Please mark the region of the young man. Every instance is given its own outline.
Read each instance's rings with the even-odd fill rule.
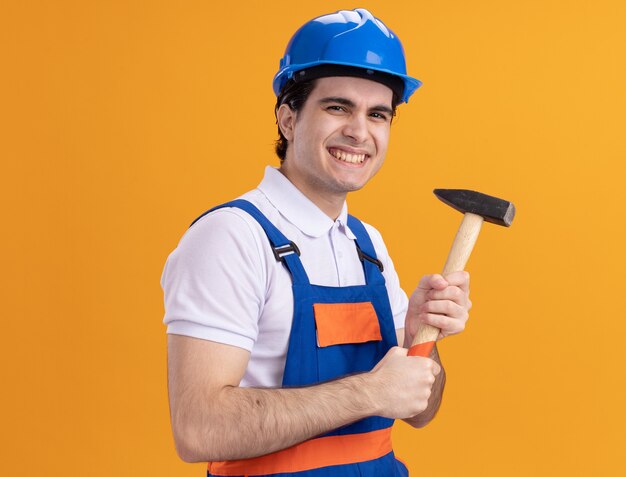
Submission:
[[[322,16],[304,25],[291,40],[276,77],[279,169],[268,168],[258,188],[197,218],[167,262],[162,280],[165,293],[171,417],[177,452],[187,462],[209,461],[209,475],[408,475],[405,466],[395,459],[389,438],[393,419],[402,419],[418,428],[430,422],[439,407],[445,379],[435,347],[430,358],[406,356],[420,322],[441,328],[440,338],[463,330],[470,306],[468,274],[424,275],[409,301],[399,286],[398,279],[379,232],[347,214],[346,193],[362,188],[384,163],[395,105],[406,101],[420,83],[407,75],[400,40],[364,8]]]

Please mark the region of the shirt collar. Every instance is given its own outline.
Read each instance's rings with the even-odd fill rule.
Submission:
[[[290,222],[305,234],[314,237],[319,237],[327,233],[333,226],[335,222],[331,219],[309,199],[277,169],[267,165],[264,176],[258,188],[267,198],[272,205]],[[342,209],[336,221],[340,230],[344,232],[348,238],[355,240],[354,235],[347,225],[347,205],[345,200]]]

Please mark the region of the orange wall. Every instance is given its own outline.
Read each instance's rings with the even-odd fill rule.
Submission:
[[[159,280],[163,264],[192,218],[203,210],[256,186],[266,164],[278,164],[271,151],[275,133],[271,80],[290,34],[308,18],[351,5],[332,2],[279,1],[267,2],[78,2],[6,2],[0,7],[2,210],[2,403],[3,417],[1,475],[201,476],[205,466],[184,464],[175,454],[168,420],[162,295]],[[439,418],[423,431],[398,425],[394,434],[397,450],[417,475],[447,476],[618,475],[625,442],[625,350],[623,219],[626,148],[626,3],[622,1],[361,1],[392,28],[405,43],[410,72],[425,82],[394,123],[388,162],[368,188],[350,197],[350,210],[382,230],[406,289],[410,291],[422,274],[440,270],[461,216],[432,197],[432,188],[472,188],[513,200],[519,215],[510,230],[486,225],[468,267],[472,274],[472,318],[465,334],[440,344],[450,380]]]

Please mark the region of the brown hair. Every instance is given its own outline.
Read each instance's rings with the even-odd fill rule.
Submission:
[[[283,104],[287,104],[293,112],[297,112],[302,109],[308,97],[313,90],[315,85],[315,80],[298,82],[290,79],[285,85],[277,99],[275,110],[276,119],[279,107]],[[288,141],[283,134],[279,125],[278,130],[279,137],[275,143],[275,151],[280,160],[281,164],[285,159],[288,145]]]

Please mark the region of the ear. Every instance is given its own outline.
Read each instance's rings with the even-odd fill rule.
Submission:
[[[282,133],[290,143],[293,139],[294,133],[294,128],[296,117],[296,113],[286,104],[282,104],[279,108],[277,112],[277,122],[280,129]]]

